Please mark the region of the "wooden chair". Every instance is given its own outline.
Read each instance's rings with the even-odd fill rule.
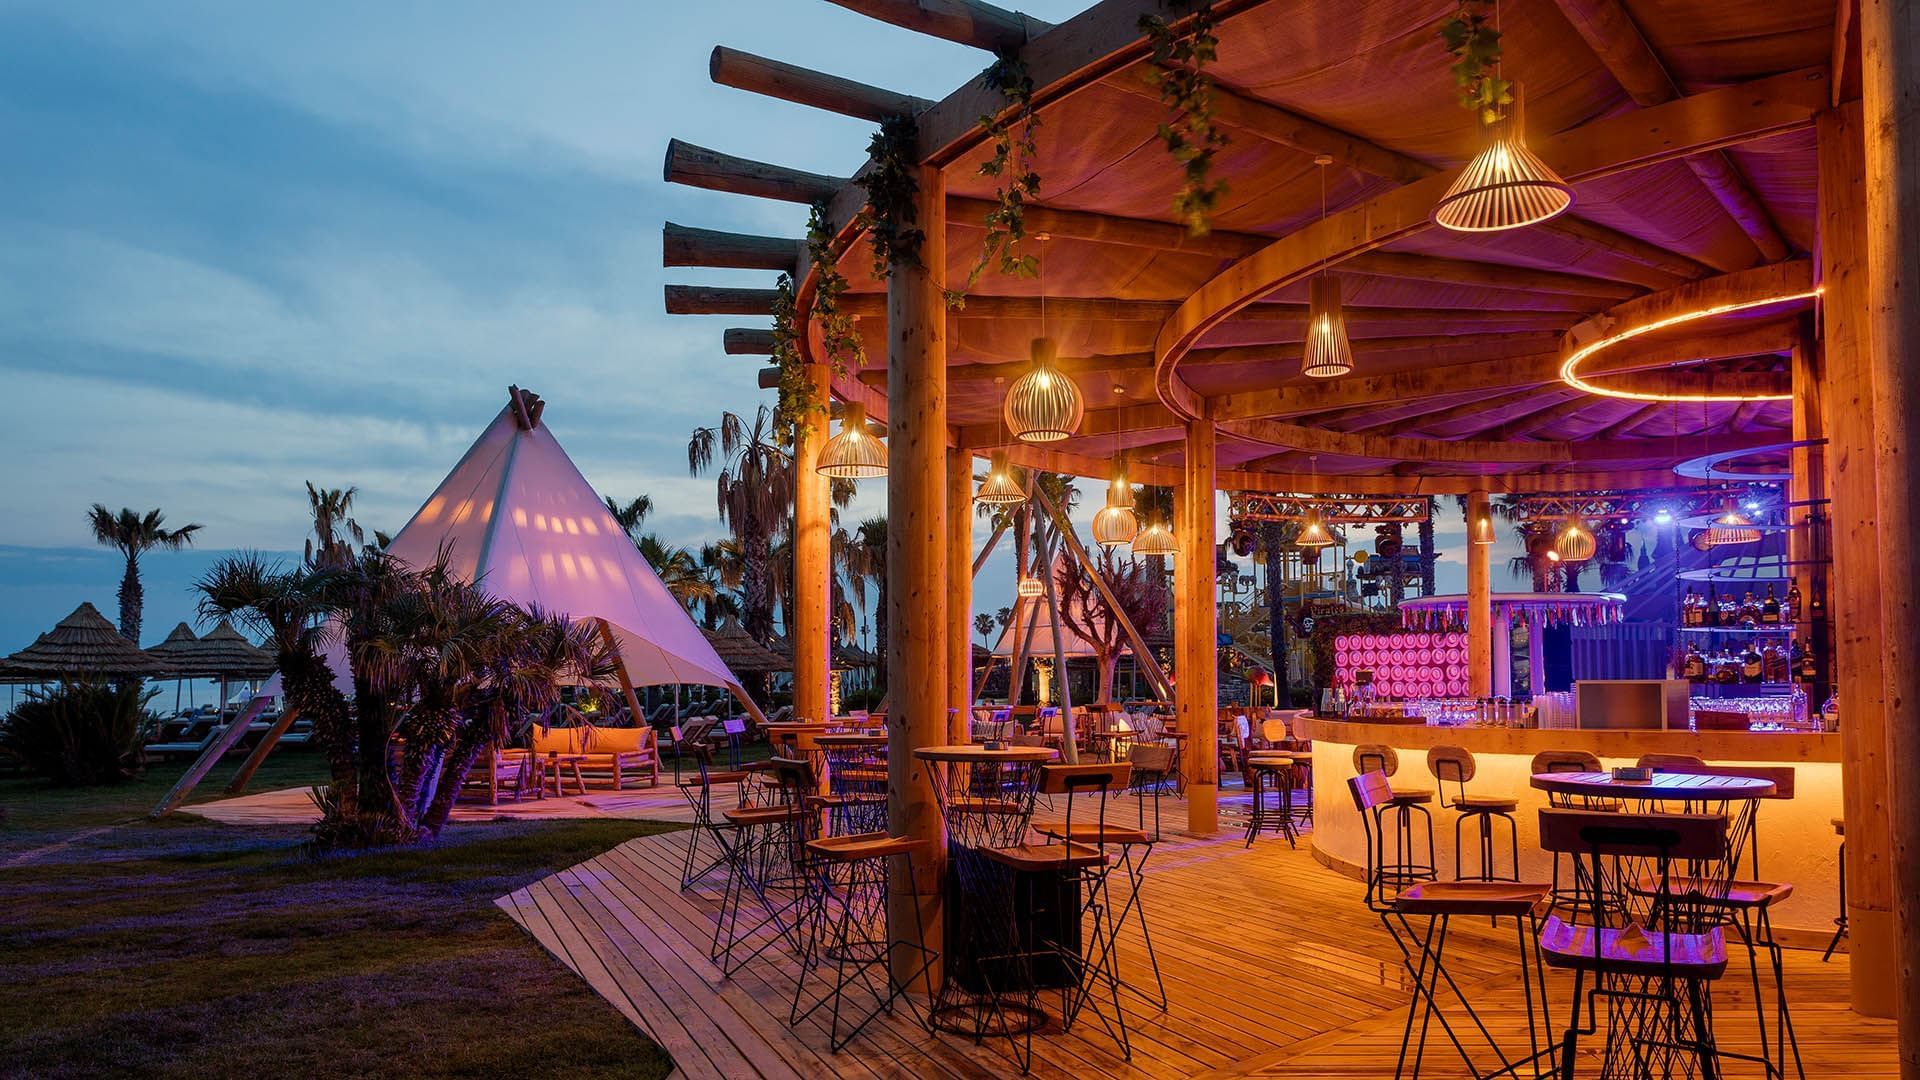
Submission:
[[[519,801],[525,794],[531,778],[531,755],[524,749],[489,747],[482,750],[469,769],[462,783],[462,788],[486,789],[488,805],[499,805],[503,787],[515,802]]]
[[[1513,816],[1518,806],[1518,799],[1506,794],[1468,793],[1466,784],[1477,776],[1477,764],[1472,754],[1463,747],[1442,744],[1428,749],[1427,764],[1437,783],[1441,805],[1456,811],[1455,879],[1464,879],[1462,829],[1470,819],[1474,821],[1478,835],[1479,869],[1477,880],[1518,880],[1517,823]],[[1508,827],[1511,871],[1509,875],[1499,875],[1495,863],[1494,821],[1504,821]],[[1449,781],[1454,785],[1452,794],[1447,793]]]
[[[1347,783],[1367,838],[1367,902],[1399,946],[1414,987],[1395,1076],[1404,1074],[1410,1049],[1414,1055],[1412,1076],[1418,1077],[1431,1024],[1435,1020],[1475,1077],[1520,1076],[1520,1068],[1552,1061],[1553,1044],[1545,1035],[1548,1014],[1547,984],[1540,960],[1538,913],[1548,897],[1548,885],[1489,881],[1413,882],[1389,891],[1374,884],[1384,880],[1378,822],[1393,805],[1394,792],[1384,772],[1375,770],[1351,778]],[[1446,970],[1444,949],[1450,920],[1455,916],[1512,918],[1527,1015],[1530,1053],[1516,1060],[1510,1059],[1480,1019],[1469,997]],[[1502,1066],[1482,1073],[1440,1003],[1443,983]],[[1413,1039],[1416,1015],[1419,1019],[1419,1039]],[[1415,927],[1416,920],[1425,920],[1424,932]]]
[[[1437,878],[1431,815],[1426,805],[1435,799],[1432,789],[1408,785],[1390,784],[1386,802],[1373,811],[1373,826],[1380,835],[1381,851],[1378,865],[1382,883],[1403,885],[1418,881],[1431,881]],[[1356,774],[1379,773],[1390,780],[1398,771],[1400,763],[1396,749],[1382,744],[1358,744],[1353,751],[1353,763]],[[1394,859],[1385,859],[1386,811],[1393,812]],[[1417,811],[1425,840],[1424,859],[1420,851],[1413,817]]]
[[[1724,975],[1728,959],[1717,913],[1696,895],[1674,889],[1673,864],[1728,865],[1728,822],[1722,815],[1597,811],[1551,807],[1540,810],[1540,842],[1544,850],[1571,856],[1587,903],[1570,922],[1550,913],[1541,931],[1540,948],[1548,966],[1575,972],[1571,1015],[1561,1043],[1562,1077],[1571,1077],[1580,1035],[1596,1033],[1594,999],[1607,998],[1611,1004],[1606,1042],[1609,1068],[1626,1068],[1638,1075],[1687,1075],[1720,1076],[1720,1053],[1714,1040],[1706,986]],[[1628,882],[1651,879],[1653,886],[1620,919],[1614,916],[1640,891],[1625,888]],[[1590,977],[1587,1028],[1580,1027],[1581,999]],[[1618,906],[1607,902],[1608,891],[1617,891]]]

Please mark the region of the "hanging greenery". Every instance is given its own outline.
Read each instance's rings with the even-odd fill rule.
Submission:
[[[1493,0],[1461,0],[1454,15],[1440,25],[1439,34],[1455,61],[1450,69],[1459,88],[1462,107],[1474,112],[1483,125],[1491,126],[1504,119],[1512,102],[1512,82],[1499,77],[1499,62],[1501,55],[1501,31],[1495,27],[1493,16],[1495,6]]]
[[[865,365],[864,347],[850,315],[840,309],[840,299],[850,286],[838,268],[827,204],[818,202],[811,207],[806,238],[815,281],[811,318],[820,329],[825,361],[838,378]],[[775,413],[776,429],[785,445],[792,445],[810,429],[815,418],[827,416],[827,403],[816,396],[799,344],[800,328],[792,276],[783,273],[777,282],[774,302],[773,357],[779,371],[778,400]]]
[[[947,290],[948,304],[956,309],[964,306],[965,294],[988,267],[997,263],[1000,274],[1030,279],[1038,275],[1039,258],[1022,250],[1021,245],[1026,237],[1025,210],[1028,203],[1038,197],[1041,178],[1032,165],[1037,152],[1038,115],[1033,102],[1034,82],[1017,50],[1002,50],[982,75],[987,88],[1000,92],[1007,104],[1002,110],[980,116],[979,126],[992,141],[993,154],[979,166],[979,175],[996,179],[995,204],[984,217],[985,233],[978,262],[969,273],[964,290]]]
[[[874,275],[882,280],[889,278],[895,265],[919,266],[924,232],[916,227],[917,215],[914,205],[918,187],[914,173],[916,166],[917,122],[910,116],[888,117],[869,142],[869,152],[873,167],[855,181],[867,191],[867,205],[860,215],[860,225],[867,231],[872,248]]]
[[[1158,13],[1141,15],[1138,25],[1152,45],[1151,79],[1172,117],[1158,126],[1159,137],[1183,172],[1182,188],[1173,201],[1176,214],[1194,236],[1207,234],[1211,216],[1226,188],[1224,181],[1213,179],[1211,169],[1216,153],[1229,143],[1227,135],[1212,124],[1212,80],[1204,71],[1215,60],[1218,41],[1210,0],[1168,0],[1170,5],[1192,11],[1181,32]]]

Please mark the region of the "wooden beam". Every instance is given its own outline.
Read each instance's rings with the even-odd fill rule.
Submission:
[[[1557,0],[1561,10],[1603,64],[1639,106],[1650,107],[1682,97],[1682,90],[1619,0]],[[1777,262],[1787,257],[1790,249],[1769,214],[1729,156],[1718,150],[1685,159],[1688,167],[1754,243],[1764,261]]]
[[[1180,543],[1174,578],[1175,696],[1177,723],[1188,739],[1181,760],[1188,803],[1188,832],[1203,837],[1218,830],[1218,694],[1216,556],[1217,431],[1211,420],[1193,420],[1185,424],[1186,446],[1181,468],[1182,482],[1175,490],[1176,534]]]
[[[1058,238],[1140,247],[1234,259],[1264,246],[1270,239],[1259,235],[1216,230],[1195,238],[1184,226],[1146,219],[1130,218],[1084,211],[1058,209],[1039,205],[1026,206],[1025,227],[1029,233],[1046,232]],[[993,201],[961,196],[948,197],[949,225],[984,230],[986,214],[998,206]]]
[[[780,388],[782,370],[777,366],[767,366],[759,369],[756,374],[756,385],[759,390],[772,390]]]
[[[728,328],[723,333],[723,352],[728,355],[754,355],[758,356],[771,355],[774,349],[774,333],[770,330],[746,328]]]
[[[664,288],[665,307],[668,314],[729,314],[769,316],[773,314],[776,291],[771,289],[743,288],[678,284],[666,284]]]
[[[1493,627],[1491,597],[1491,542],[1474,543],[1471,536],[1477,527],[1491,528],[1491,517],[1488,492],[1483,489],[1469,492],[1466,510],[1469,535],[1467,556],[1468,578],[1466,618],[1468,642],[1468,694],[1480,698],[1491,697],[1493,689]]]
[[[1646,422],[1664,412],[1669,411],[1677,407],[1675,403],[1661,402],[1652,402],[1635,409],[1625,417],[1611,425],[1593,434],[1592,438],[1601,440],[1619,438],[1629,434]]]
[[[1600,403],[1600,399],[1584,393],[1575,393],[1573,397],[1493,425],[1490,430],[1498,433],[1501,438],[1511,439],[1530,435],[1553,424],[1587,411]],[[1474,438],[1482,432],[1463,433],[1464,438]]]
[[[710,78],[714,83],[876,123],[898,116],[912,116],[932,106],[933,101],[778,61],[723,46],[715,46],[710,57]]]
[[[1616,300],[1625,300],[1642,294],[1645,290],[1634,286],[1567,273],[1488,263],[1395,252],[1373,251],[1352,257],[1339,264],[1339,272],[1383,277]]]
[[[791,273],[797,269],[805,250],[805,242],[799,239],[752,235],[688,227],[666,221],[662,235],[663,267],[693,266],[777,270]]]
[[[243,793],[250,780],[300,714],[298,708],[283,702],[282,712],[254,747],[224,790],[224,794],[235,795]]]
[[[1558,336],[1550,333],[1386,337],[1358,339],[1355,349],[1357,364],[1369,356],[1415,353],[1434,363],[1458,362],[1462,354],[1526,355],[1555,346]],[[1297,362],[1303,358],[1304,345],[1300,343],[1284,343],[1276,345],[1252,346],[1230,346],[1195,350],[1188,354],[1185,364],[1197,367],[1224,366],[1240,364],[1280,364]]]
[[[1360,433],[1345,433],[1270,420],[1256,419],[1221,422],[1219,429],[1240,439],[1317,454],[1370,459],[1430,463],[1481,464],[1524,462],[1579,464],[1650,459],[1671,456],[1674,448],[1669,440],[1625,440],[1603,443],[1598,442],[1418,439]],[[1762,445],[1778,439],[1773,432],[1723,438],[1724,450]]]
[[[1355,432],[1372,431],[1387,435],[1395,435],[1426,431],[1464,419],[1488,416],[1502,409],[1537,398],[1542,392],[1536,388],[1528,388],[1490,397],[1478,396],[1473,400],[1422,414],[1397,417],[1344,430]]]
[[[949,41],[989,51],[1017,49],[1049,27],[1048,23],[977,0],[830,0],[835,4],[883,22]]]
[[[737,157],[671,138],[665,157],[663,172],[665,181],[693,187],[805,204],[827,201],[848,182],[845,178],[833,177]]]
[[[794,449],[793,482],[793,518],[790,530],[793,570],[789,602],[792,606],[793,707],[795,719],[830,719],[831,653],[831,593],[834,572],[831,559],[831,517],[830,480],[816,471],[819,455],[830,435],[826,419],[815,412],[810,422],[797,426]],[[811,394],[819,401],[831,400],[831,367],[823,364],[808,364],[805,369]]]

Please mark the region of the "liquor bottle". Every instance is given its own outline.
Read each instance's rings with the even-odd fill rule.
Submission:
[[[1818,672],[1818,662],[1815,650],[1808,648],[1803,648],[1800,666],[1800,675],[1803,680],[1810,682],[1816,681]]]
[[[1706,681],[1706,663],[1705,659],[1696,646],[1690,642],[1687,647],[1684,662],[1684,676],[1689,682],[1700,683]]]
[[[1807,651],[1799,638],[1795,638],[1790,640],[1788,655],[1788,670],[1791,678],[1797,679],[1802,677],[1805,666],[1805,659]]]
[[[1785,647],[1777,642],[1770,642],[1761,649],[1763,672],[1763,680],[1768,683],[1784,684],[1791,681],[1788,664],[1788,656]]]
[[[1718,625],[1727,628],[1736,628],[1739,624],[1739,615],[1740,607],[1737,601],[1730,595],[1725,595],[1720,599]]]
[[[1716,591],[1710,584],[1703,613],[1703,625],[1710,626],[1718,626],[1720,609]]]
[[[1739,662],[1731,656],[1728,650],[1723,649],[1710,663],[1710,681],[1719,684],[1732,684],[1739,680]]]
[[[1781,611],[1780,604],[1775,595],[1775,586],[1770,583],[1767,588],[1767,593],[1761,605],[1761,613],[1760,622],[1764,625],[1778,625],[1781,621]]]
[[[1786,595],[1784,617],[1788,623],[1796,624],[1801,620],[1803,597],[1796,581],[1790,587]]]
[[[1739,608],[1739,626],[1745,629],[1754,629],[1759,622],[1760,608],[1750,588],[1745,594]]]
[[[1696,618],[1696,595],[1693,587],[1689,586],[1681,601],[1681,624],[1686,627],[1693,627],[1697,625]]]
[[[1761,683],[1765,676],[1763,656],[1753,644],[1749,643],[1741,654],[1740,661],[1740,675],[1743,682],[1750,683]]]

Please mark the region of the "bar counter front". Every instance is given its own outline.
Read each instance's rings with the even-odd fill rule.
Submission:
[[[1761,801],[1758,816],[1760,877],[1794,885],[1793,895],[1774,910],[1774,927],[1784,945],[1823,949],[1831,938],[1839,909],[1839,843],[1832,821],[1841,817],[1841,737],[1838,733],[1551,729],[1436,725],[1330,719],[1303,712],[1292,721],[1295,736],[1313,741],[1314,854],[1324,864],[1358,879],[1367,855],[1361,821],[1349,791],[1356,745],[1377,744],[1394,748],[1399,760],[1392,786],[1431,789],[1435,864],[1443,880],[1453,876],[1456,811],[1442,805],[1437,782],[1427,765],[1428,750],[1441,745],[1462,747],[1474,756],[1477,775],[1465,785],[1470,795],[1515,797],[1521,879],[1542,882],[1552,881],[1552,859],[1538,847],[1538,810],[1547,805],[1546,794],[1529,786],[1532,758],[1544,750],[1579,750],[1595,754],[1606,768],[1633,765],[1642,754],[1690,755],[1716,766],[1760,765],[1794,767],[1794,797]],[[1472,877],[1477,867],[1477,831],[1470,821],[1461,832],[1465,872]],[[1503,831],[1498,840],[1500,865],[1504,868],[1506,845]],[[1741,864],[1740,877],[1754,877],[1750,862]]]

